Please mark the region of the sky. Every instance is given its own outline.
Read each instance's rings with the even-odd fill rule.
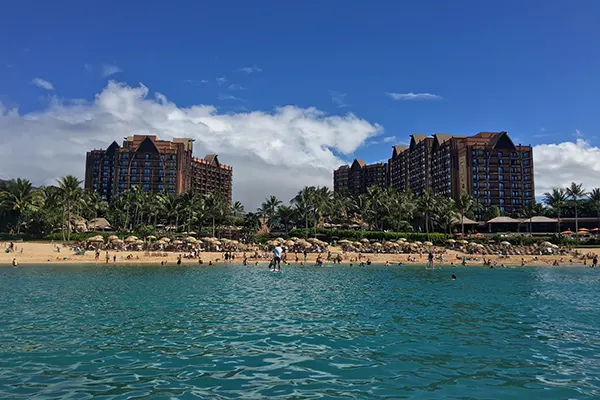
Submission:
[[[582,1],[486,1],[276,1],[84,2],[78,1],[44,2],[22,1],[4,5],[0,21],[0,117],[0,178],[25,177],[37,185],[53,183],[66,173],[84,177],[85,151],[104,147],[131,134],[151,134],[163,139],[194,137],[194,154],[218,153],[220,161],[234,167],[234,200],[241,200],[250,212],[272,193],[287,202],[305,185],[332,185],[332,169],[358,158],[373,162],[389,159],[392,145],[407,143],[412,133],[473,135],[481,131],[507,131],[515,143],[534,145],[535,186],[538,196],[555,186],[577,181],[589,189],[600,186],[600,144],[598,110],[600,55],[600,1]]]

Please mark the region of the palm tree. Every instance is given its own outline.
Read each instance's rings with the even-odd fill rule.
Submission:
[[[235,201],[231,208],[232,216],[235,218],[242,218],[244,215],[244,208],[243,204],[239,201]]]
[[[473,197],[466,193],[463,193],[455,204],[456,211],[460,214],[461,232],[464,236],[464,221],[465,215],[469,213],[474,210],[477,206],[474,204],[479,204],[474,201]]]
[[[254,213],[248,212],[244,218],[244,227],[248,232],[253,233],[254,233],[260,229],[261,224],[259,215],[256,213]]]
[[[309,235],[308,234],[308,222],[312,209],[313,200],[315,196],[316,187],[305,187],[299,191],[297,195],[291,201],[294,205],[298,214],[304,217],[305,223],[305,236]]]
[[[575,223],[576,235],[578,238],[578,207],[580,199],[586,196],[586,191],[582,188],[582,184],[577,184],[573,181],[570,186],[566,188],[566,195],[570,198],[572,203],[573,203],[575,215]]]
[[[278,208],[282,203],[276,196],[272,195],[266,199],[262,204],[259,210],[260,214],[267,220],[268,227],[271,228],[274,222],[274,218],[276,214]]]
[[[286,235],[287,234],[289,225],[293,222],[295,215],[295,211],[292,207],[286,206],[280,206],[277,211],[276,217],[279,223],[283,225],[285,230]]]
[[[21,218],[26,211],[34,207],[36,200],[36,195],[30,182],[30,181],[19,178],[18,179],[7,181],[4,188],[0,193],[0,206],[14,215],[16,227],[16,233],[19,234],[22,222]]]
[[[372,226],[377,230],[379,226],[380,218],[382,212],[387,205],[385,201],[385,197],[382,190],[379,186],[374,185],[368,188],[365,197],[367,201],[367,214],[370,218],[373,223]]]
[[[552,188],[551,192],[544,193],[542,201],[548,206],[555,210],[557,214],[558,224],[558,232],[562,231],[560,228],[561,220],[561,210],[566,206],[567,200],[567,196],[566,191],[562,188]]]
[[[590,206],[596,211],[597,215],[597,228],[600,229],[600,188],[594,188],[589,194],[588,192],[588,197]]]
[[[67,220],[67,240],[70,240],[71,226],[71,218],[72,208],[73,204],[77,202],[81,196],[82,190],[80,186],[82,182],[76,177],[72,175],[67,175],[58,180],[58,185],[64,204]],[[64,238],[64,232],[63,234],[63,240]]]
[[[424,216],[425,228],[428,237],[430,232],[429,230],[431,218],[433,214],[437,212],[437,202],[435,198],[430,190],[426,190],[418,199],[418,208]]]
[[[454,200],[450,198],[444,197],[440,197],[437,201],[437,209],[435,214],[434,219],[442,230],[450,234],[452,226],[455,222],[457,217],[457,213]]]

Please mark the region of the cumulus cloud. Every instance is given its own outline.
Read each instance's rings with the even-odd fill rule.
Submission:
[[[569,141],[556,144],[544,144],[538,145],[533,148],[535,179],[535,188],[536,196],[540,196],[549,191],[554,187],[566,187],[572,182],[583,183],[584,188],[589,190],[596,187],[600,187],[600,165],[596,162],[600,157],[600,148],[593,146],[587,141],[581,138],[573,142]]]
[[[217,77],[215,80],[218,85],[221,85],[225,83],[226,81],[227,83],[227,78],[225,77]]]
[[[238,71],[247,73],[248,74],[260,72],[262,72],[262,69],[256,65],[252,65],[254,66],[239,68]]]
[[[54,90],[54,87],[52,83],[43,79],[39,78],[34,78],[32,81],[33,84],[43,89],[48,90]]]
[[[106,77],[122,72],[120,68],[115,65],[107,64],[103,64],[102,67],[102,77]]]
[[[440,100],[444,97],[434,94],[428,93],[404,93],[386,92],[385,94],[394,100]]]
[[[160,138],[169,140],[176,137],[194,138],[194,155],[202,157],[207,153],[218,153],[221,162],[233,166],[234,186],[234,198],[243,202],[249,211],[255,209],[268,195],[273,194],[287,202],[305,185],[332,185],[332,170],[345,162],[335,155],[350,155],[368,139],[381,133],[382,127],[351,114],[328,115],[314,108],[286,106],[267,111],[224,113],[210,105],[179,106],[160,94],[150,95],[146,86],[132,87],[111,81],[92,101],[63,102],[56,100],[40,111],[24,114],[0,106],[0,162],[1,178],[26,177],[37,185],[55,183],[55,179],[68,173],[84,178],[85,152],[93,148],[105,148],[114,140],[120,143],[124,136],[136,134],[156,135]]]

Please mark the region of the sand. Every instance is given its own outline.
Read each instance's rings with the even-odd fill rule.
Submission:
[[[106,264],[106,251],[101,251],[99,259],[95,260],[95,251],[88,251],[83,255],[76,255],[74,251],[60,243],[44,242],[15,242],[16,250],[12,253],[0,252],[0,264],[11,265],[14,258],[18,265],[63,264]],[[108,250],[109,264],[124,265],[122,264],[159,265],[164,261],[169,265],[175,265],[180,252],[113,251]],[[497,256],[487,256],[500,265],[520,265],[523,257],[526,266],[551,266],[555,260],[562,260],[559,266],[584,266],[584,262],[573,257],[570,263],[571,257],[567,256],[537,256],[537,260],[532,256],[511,256],[507,258],[501,258]],[[369,259],[374,264],[383,264],[387,262],[392,265],[405,264],[425,264],[427,260],[427,254],[380,254],[364,253],[362,261]],[[463,256],[467,257],[467,266],[483,266],[483,255],[467,255],[461,252],[453,250],[448,250],[443,255],[444,261],[435,260],[437,265],[460,265]],[[303,254],[298,254],[299,262],[295,262],[295,256],[292,252],[288,257],[289,265],[314,265],[317,257],[317,253],[309,253],[305,264]],[[225,264],[222,253],[214,252],[202,252],[202,259],[204,263]],[[357,264],[357,253],[345,253],[341,264]],[[254,252],[247,252],[249,265],[269,263],[269,258],[255,259],[250,257]],[[593,253],[600,254],[600,249],[595,248],[591,249],[579,248],[578,251],[583,254]],[[190,259],[182,258],[182,265],[198,264],[198,259]],[[240,264],[243,260],[243,252],[237,252],[235,262]],[[343,252],[338,248],[330,248],[333,255]],[[0,243],[2,249],[8,247],[8,243]],[[326,253],[324,253],[325,264],[333,263],[326,260]],[[56,251],[57,243],[61,248],[60,253]],[[590,266],[592,261],[588,260],[586,265]],[[410,256],[414,261],[407,261]]]

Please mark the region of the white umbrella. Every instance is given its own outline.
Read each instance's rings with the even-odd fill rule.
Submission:
[[[500,244],[504,246],[511,246],[511,243],[507,241],[502,241]]]
[[[428,246],[433,246],[433,243],[429,241],[427,241],[423,243],[423,245]]]

